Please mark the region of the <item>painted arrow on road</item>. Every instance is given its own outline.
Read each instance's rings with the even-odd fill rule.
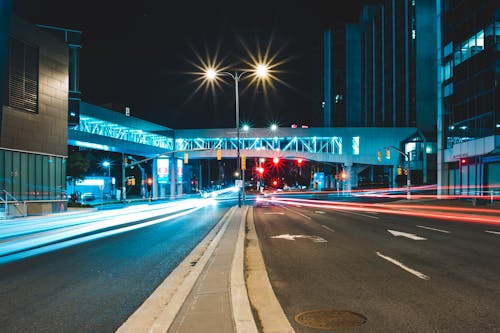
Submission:
[[[316,243],[323,243],[328,241],[326,240],[321,237],[317,236],[302,235],[298,235],[282,234],[284,235],[279,235],[270,237],[270,238],[281,239],[290,240],[294,240],[302,238],[305,239],[309,239]]]
[[[390,230],[388,229],[387,231],[391,233],[394,236],[398,237],[403,236],[401,237],[406,237],[413,240],[426,240],[426,238],[421,237],[416,235],[416,234],[407,233],[398,231]]]

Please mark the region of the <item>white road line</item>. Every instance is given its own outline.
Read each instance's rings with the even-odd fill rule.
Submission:
[[[435,231],[444,233],[448,233],[448,234],[452,232],[449,231],[440,229],[432,228],[430,227],[417,225],[417,227],[426,229]]]
[[[400,262],[390,257],[384,255],[378,252],[376,252],[377,255],[382,258],[396,265],[410,273],[424,280],[428,280],[431,278],[430,277],[422,273],[410,268],[406,266]]]
[[[489,233],[494,234],[500,235],[500,232],[494,231],[485,230],[485,232]]]
[[[305,218],[309,220],[312,220],[312,218],[306,215],[296,211],[287,207],[283,206],[282,207],[282,208],[288,210]]]
[[[335,232],[333,229],[325,225],[320,225],[325,229],[329,231],[334,232]]]
[[[264,215],[283,215],[286,213],[280,212],[265,212]]]
[[[368,215],[366,214],[358,213],[346,210],[335,210],[338,212],[342,212],[348,214],[352,214],[366,217],[374,219],[379,219],[379,217],[375,216]]]
[[[327,214],[323,211],[315,211],[315,213],[320,214]]]

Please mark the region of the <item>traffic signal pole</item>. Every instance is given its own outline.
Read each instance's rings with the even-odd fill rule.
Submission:
[[[392,148],[393,149],[399,153],[406,158],[408,162],[407,177],[407,200],[410,200],[411,198],[411,171],[410,154],[405,153],[399,149],[393,146],[388,146],[388,148]]]

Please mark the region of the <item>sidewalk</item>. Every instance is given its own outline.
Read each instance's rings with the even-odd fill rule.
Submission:
[[[244,274],[244,251],[245,223],[248,210],[248,206],[231,208],[219,223],[205,238],[167,278],[140,307],[117,331],[121,333],[128,332],[178,332],[201,333],[258,332],[252,313],[246,289]]]

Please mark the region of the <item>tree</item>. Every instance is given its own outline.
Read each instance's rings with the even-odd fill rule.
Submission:
[[[86,173],[90,167],[90,162],[81,152],[77,151],[70,154],[66,162],[66,172],[67,178],[66,176],[68,182],[73,185],[73,194],[75,191],[76,180],[83,180]]]

